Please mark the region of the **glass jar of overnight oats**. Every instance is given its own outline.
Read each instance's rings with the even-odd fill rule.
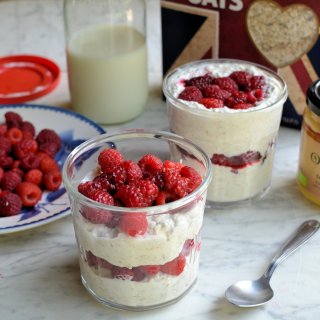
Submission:
[[[307,198],[320,206],[320,79],[310,86],[307,92],[307,105],[304,111],[301,133],[301,140],[300,151],[299,168],[297,178],[298,185],[300,190],[303,194]]]
[[[86,289],[100,302],[113,307],[131,310],[144,310],[162,306],[177,301],[192,287],[196,280],[198,272],[200,247],[200,233],[205,205],[207,188],[212,176],[210,160],[202,150],[191,142],[174,134],[138,129],[140,130],[124,130],[118,133],[101,135],[86,142],[75,149],[66,160],[63,170],[63,180],[70,199],[76,239],[78,246],[82,282]],[[84,185],[96,175],[101,151],[111,147],[122,153],[125,158],[136,162],[145,154],[153,154],[163,161],[163,168],[166,160],[174,161],[179,166],[186,165],[196,170],[201,177],[197,188],[189,194],[179,199],[170,199],[157,205],[145,207],[128,207],[103,204],[90,199],[79,192],[79,184]],[[157,186],[162,179],[156,174]]]
[[[224,59],[196,61],[182,66],[170,72],[164,79],[163,90],[167,100],[168,113],[171,131],[191,140],[205,151],[211,160],[213,167],[213,179],[208,189],[207,198],[207,206],[218,207],[223,207],[245,203],[250,203],[264,194],[270,186],[276,140],[280,123],[283,105],[287,97],[287,87],[284,81],[274,72],[262,66],[245,61]]]

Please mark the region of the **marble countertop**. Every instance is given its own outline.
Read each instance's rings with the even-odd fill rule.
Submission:
[[[196,284],[186,296],[174,305],[151,311],[139,313],[115,310],[101,305],[90,296],[81,284],[75,237],[70,216],[40,227],[19,233],[0,236],[0,319],[11,320],[24,320],[75,319],[79,320],[134,319],[210,320],[214,319],[233,320],[286,320],[319,319],[320,315],[320,269],[320,232],[279,267],[270,281],[275,292],[273,300],[261,307],[242,309],[229,304],[224,298],[225,289],[234,282],[241,279],[254,279],[262,273],[278,247],[305,219],[319,219],[319,207],[306,200],[298,191],[295,181],[299,151],[300,133],[295,129],[281,128],[277,145],[271,189],[265,197],[251,206],[224,210],[206,210],[202,234],[202,246],[199,276]],[[54,92],[32,103],[69,107],[69,97],[65,61],[61,1],[43,0],[0,1],[0,17],[2,27],[0,33],[0,56],[15,53],[35,53],[55,59],[62,69],[62,81]],[[135,128],[139,127],[163,129],[168,128],[165,104],[161,96],[161,52],[159,20],[159,2],[154,0],[148,2],[148,32],[150,93],[144,114],[126,124],[104,127],[109,131],[125,128]]]

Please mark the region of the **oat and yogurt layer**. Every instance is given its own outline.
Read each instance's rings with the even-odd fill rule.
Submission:
[[[188,64],[174,70],[166,77],[163,87],[167,102],[170,127],[172,131],[193,141],[207,153],[213,165],[213,178],[208,190],[207,199],[212,205],[222,205],[232,204],[257,197],[263,194],[270,184],[273,163],[275,142],[278,132],[284,102],[287,97],[286,85],[278,75],[262,66],[239,60],[222,60],[204,60]]]

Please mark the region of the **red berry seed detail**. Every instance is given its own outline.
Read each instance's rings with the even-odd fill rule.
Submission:
[[[163,167],[163,165],[162,160],[155,156],[150,154],[145,154],[138,162],[138,164],[142,171],[144,179],[145,178],[149,178],[147,177],[153,176],[161,172]]]
[[[113,171],[115,167],[118,167],[123,161],[124,160],[122,155],[118,150],[110,148],[101,151],[98,158],[98,162],[100,166],[102,171],[105,173],[109,173]]]
[[[250,165],[257,163],[262,159],[262,155],[257,151],[246,151],[248,152],[239,155],[228,157],[222,154],[213,154],[211,161],[214,165],[224,166],[226,167],[230,167],[234,170],[242,169]]]

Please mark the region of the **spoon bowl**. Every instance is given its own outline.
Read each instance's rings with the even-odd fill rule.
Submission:
[[[256,280],[248,280],[240,281],[232,285],[226,290],[225,295],[226,299],[231,303],[240,307],[252,307],[261,305],[272,299],[274,294],[270,284],[270,280],[273,273],[277,266],[302,245],[307,242],[307,240],[317,232],[320,226],[319,220],[308,220],[301,224],[300,226],[276,253],[268,267],[262,276]]]
[[[273,298],[274,293],[268,281],[264,276],[256,280],[246,280],[240,281],[230,286],[226,291],[225,296],[228,300],[230,302],[235,305],[242,307],[252,307],[261,305],[265,303]]]

